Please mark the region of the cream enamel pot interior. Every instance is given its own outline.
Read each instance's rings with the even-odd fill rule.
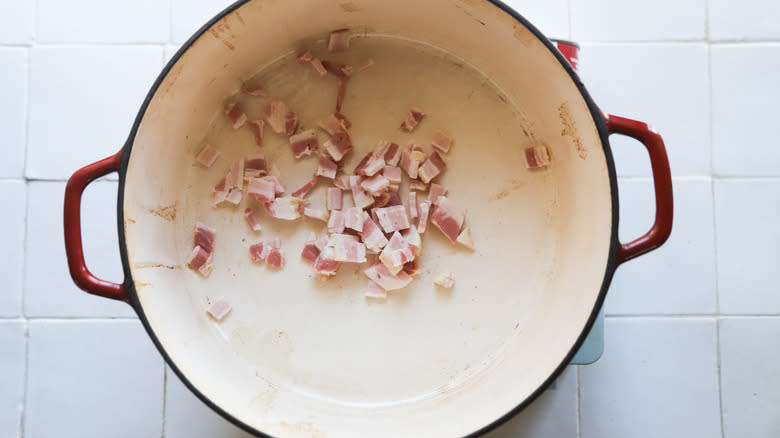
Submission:
[[[508,7],[496,1],[472,0],[378,1],[249,0],[237,2],[206,25],[185,44],[157,79],[140,111],[126,144],[118,154],[78,170],[67,184],[65,204],[65,239],[73,281],[89,293],[129,302],[172,369],[203,402],[246,430],[262,436],[375,437],[453,437],[483,433],[525,407],[557,377],[584,339],[601,306],[617,265],[662,245],[671,232],[672,198],[669,166],[661,137],[645,124],[601,113],[572,69],[541,33]],[[451,127],[456,138],[444,184],[467,211],[477,247],[473,253],[452,250],[433,230],[426,234],[422,278],[382,303],[363,299],[364,276],[348,268],[332,281],[321,283],[297,257],[306,232],[284,225],[272,225],[257,237],[250,234],[238,210],[214,209],[208,192],[216,173],[200,187],[192,185],[193,156],[226,100],[264,64],[298,51],[340,27],[353,29],[357,40],[366,35],[392,36],[432,45],[484,73],[515,106],[529,142],[549,145],[554,162],[545,172],[528,172],[522,165],[519,141],[508,132],[481,133],[480,122],[490,114],[469,113],[470,122]],[[84,265],[80,232],[81,191],[93,180],[114,170],[119,173],[118,230],[125,280],[121,285],[95,278]],[[608,140],[611,132],[635,137],[649,149],[655,182],[656,222],[646,235],[626,245],[618,242],[617,180]],[[205,280],[186,268],[194,223],[200,219],[218,229],[214,272]],[[371,106],[359,107],[371,92],[355,84],[343,110],[353,120],[357,158],[380,139],[366,135],[377,117]],[[250,264],[247,245],[272,233],[281,234],[289,264],[278,273]],[[225,321],[216,324],[203,313],[206,297],[228,296],[235,310]],[[451,105],[434,92],[418,97],[431,119],[444,123]],[[450,294],[434,289],[430,280],[439,268],[455,271],[459,282]],[[264,145],[266,156],[278,156],[283,170],[295,173],[287,145],[281,142]],[[414,96],[400,93],[396,103],[386,101],[387,112],[402,117]],[[309,123],[319,109],[300,116]],[[422,85],[436,91],[437,82]]]

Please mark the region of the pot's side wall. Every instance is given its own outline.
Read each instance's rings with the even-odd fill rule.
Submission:
[[[193,43],[171,69],[150,104],[135,137],[125,179],[124,222],[129,264],[143,311],[159,341],[178,368],[203,395],[246,425],[279,436],[308,436],[315,432],[322,436],[459,436],[487,425],[528,397],[553,373],[578,339],[598,298],[603,283],[612,236],[612,196],[607,162],[597,129],[584,98],[557,59],[528,29],[496,6],[479,0],[381,1],[320,2],[311,0],[253,0],[229,14]],[[536,175],[554,187],[555,195],[547,205],[514,205],[515,209],[541,210],[554,237],[544,247],[555,255],[546,265],[519,265],[513,275],[497,281],[496,294],[521,293],[525,277],[543,275],[544,283],[516,327],[520,327],[488,366],[471,376],[467,385],[456,382],[426,399],[381,408],[342,404],[311,398],[276,387],[235,355],[230,341],[241,342],[241,333],[223,333],[197,310],[203,307],[183,288],[193,274],[183,265],[191,245],[193,218],[177,212],[187,211],[187,186],[182,184],[211,121],[217,116],[226,96],[236,93],[242,83],[264,65],[287,53],[299,50],[331,30],[348,27],[360,32],[398,35],[441,47],[480,69],[505,91],[524,119],[533,142],[549,145],[554,162],[550,170]],[[214,284],[215,296],[233,283]],[[259,355],[278,344],[257,345]],[[407,376],[380,376],[400,380]],[[288,315],[291,320],[308,315]]]

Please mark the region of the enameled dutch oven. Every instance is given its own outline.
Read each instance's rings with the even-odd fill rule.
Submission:
[[[66,186],[64,219],[66,248],[71,274],[77,285],[89,293],[130,303],[169,366],[204,403],[247,431],[263,436],[448,437],[483,434],[525,407],[559,375],[583,341],[599,311],[616,267],[663,244],[671,232],[673,207],[670,170],[662,138],[646,124],[601,113],[566,60],[543,35],[504,3],[484,0],[341,0],[246,0],[235,3],[207,24],[181,48],[154,83],[120,153],[76,171]],[[472,122],[452,126],[456,140],[445,179],[453,198],[466,208],[477,246],[473,253],[452,250],[434,231],[426,235],[422,278],[382,303],[363,299],[364,277],[356,270],[343,272],[332,281],[321,283],[294,255],[307,233],[271,223],[260,235],[280,234],[291,261],[277,273],[249,263],[245,248],[255,240],[237,212],[213,208],[208,190],[221,175],[204,173],[202,187],[192,177],[194,155],[225,100],[263,65],[339,28],[352,28],[358,37],[364,34],[390,35],[431,45],[478,69],[514,102],[529,138],[549,146],[554,163],[544,172],[529,172],[523,167],[518,139],[491,133],[499,141],[480,142],[480,113],[470,114]],[[125,281],[118,284],[95,278],[85,266],[80,231],[80,197],[88,183],[111,172],[119,172],[118,231]],[[649,233],[629,243],[619,243],[617,180],[608,138],[613,133],[638,139],[649,151],[655,185],[656,219]],[[218,229],[214,272],[205,280],[186,268],[195,221],[203,220]],[[361,107],[360,85],[356,82],[344,105],[355,127],[368,126],[378,117],[370,106]],[[205,317],[204,302],[225,295],[233,305],[233,312],[220,324]],[[459,282],[451,293],[433,290],[431,279],[441,268],[455,271]],[[445,122],[452,105],[433,99],[423,104],[430,117]],[[277,156],[284,168],[288,145],[270,143],[263,147],[267,156]],[[402,118],[410,102],[401,89],[395,114]]]

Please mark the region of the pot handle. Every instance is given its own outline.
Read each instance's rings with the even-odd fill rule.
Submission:
[[[122,301],[129,302],[128,294],[124,285],[115,283],[100,279],[94,276],[85,265],[82,242],[80,212],[81,214],[81,199],[84,190],[93,180],[119,170],[121,152],[77,170],[69,179],[65,189],[64,210],[64,231],[66,255],[71,276],[76,285],[83,290],[91,294]]]
[[[673,200],[671,172],[665,146],[661,135],[646,123],[612,115],[606,115],[606,123],[609,134],[619,134],[631,137],[642,143],[647,149],[649,154],[653,176],[656,206],[656,215],[654,224],[646,234],[628,243],[621,243],[618,252],[617,261],[618,265],[658,248],[667,240],[672,231],[673,213]]]

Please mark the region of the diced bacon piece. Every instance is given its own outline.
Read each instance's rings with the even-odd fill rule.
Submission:
[[[443,196],[447,195],[448,189],[441,185],[434,183],[430,184],[430,190],[428,199],[432,204],[436,204],[436,202],[439,196]]]
[[[367,58],[358,64],[358,71],[362,71],[374,65],[375,63],[374,59],[372,58]]]
[[[384,166],[382,175],[388,180],[390,184],[399,185],[402,181],[402,171],[399,167],[393,166]]]
[[[364,170],[365,168],[372,159],[373,157],[373,152],[371,152],[366,155],[361,160],[353,170],[353,174],[358,175],[365,175]]]
[[[204,277],[208,277],[212,269],[212,254],[201,247],[196,245],[192,250],[188,264],[190,268],[196,271]]]
[[[419,205],[419,217],[417,229],[420,234],[424,233],[426,231],[429,217],[430,209],[433,204],[429,201],[422,201]]]
[[[262,227],[258,221],[254,212],[250,207],[245,210],[245,217],[248,224],[253,231],[261,231]]]
[[[409,184],[409,190],[424,192],[428,190],[428,185],[417,180],[411,180]]]
[[[193,247],[200,246],[207,254],[211,254],[213,251],[216,234],[216,230],[198,221],[195,226],[193,243]]]
[[[419,177],[424,183],[428,183],[441,173],[446,167],[446,163],[441,156],[438,151],[434,151],[428,158],[419,168]]]
[[[314,263],[314,270],[325,278],[329,278],[335,276],[341,264],[341,263],[334,260],[333,249],[326,246],[321,251]]]
[[[205,145],[197,155],[196,157],[196,161],[206,168],[210,168],[214,163],[221,153],[216,149],[209,145]]]
[[[313,58],[310,62],[311,65],[315,71],[320,77],[324,77],[327,73],[327,69],[323,66],[323,64],[321,60],[317,58]]]
[[[224,112],[227,117],[232,125],[233,129],[238,129],[244,125],[247,121],[247,117],[243,110],[241,104],[237,102],[234,102],[229,104],[224,107]]]
[[[319,147],[316,131],[309,129],[311,130],[306,130],[294,135],[289,138],[289,142],[293,153],[296,158],[300,158],[304,156],[309,155]]]
[[[401,289],[407,286],[411,283],[412,279],[409,275],[402,271],[395,275],[390,272],[381,262],[368,268],[363,271],[366,276],[378,284],[384,290],[389,291]]]
[[[327,190],[326,201],[326,206],[327,210],[341,210],[343,203],[343,198],[342,191],[338,188],[329,187]]]
[[[262,146],[264,142],[264,130],[265,122],[261,119],[251,121],[247,121],[247,125],[253,133],[255,140],[257,145]]]
[[[409,132],[412,132],[423,118],[425,114],[420,108],[415,106],[415,107],[410,108],[409,112],[406,118],[399,127]]]
[[[339,77],[339,80],[337,94],[336,106],[335,108],[338,113],[342,110],[343,103],[346,93],[346,86],[348,78],[345,76],[341,76],[343,77]]]
[[[301,254],[302,258],[309,261],[313,263],[315,262],[320,253],[320,249],[316,246],[317,237],[315,233],[311,232],[305,244]]]
[[[219,204],[225,201],[235,204],[237,204],[241,201],[243,188],[244,172],[244,159],[240,159],[232,163],[227,175],[214,189],[215,200],[215,204]]]
[[[414,250],[414,254],[418,255],[421,250],[422,241],[421,236],[417,230],[416,225],[411,225],[409,229],[405,232],[404,237],[406,241]]]
[[[324,156],[320,156],[318,168],[315,175],[330,179],[335,179],[337,172],[337,165]]]
[[[456,242],[460,244],[469,249],[473,250],[474,248],[472,236],[470,227],[465,226],[458,237],[457,236]]]
[[[329,239],[327,235],[323,235],[315,240],[314,242],[315,246],[320,250],[318,251],[323,251],[326,247]]]
[[[254,178],[258,178],[268,173],[267,164],[263,154],[251,154],[246,157],[245,162],[244,179]]]
[[[341,161],[347,153],[353,150],[353,147],[349,135],[343,131],[339,131],[328,139],[323,145],[323,147],[333,160],[337,162]]]
[[[433,147],[439,150],[444,153],[448,153],[451,147],[454,140],[452,136],[440,130],[436,130],[433,135],[431,143]]]
[[[275,268],[279,268],[283,267],[285,263],[285,259],[283,250],[278,248],[273,248],[269,253],[266,258],[266,264],[270,266]]]
[[[250,260],[254,263],[258,263],[263,262],[265,258],[268,250],[265,250],[263,241],[261,242],[250,246],[249,251]]]
[[[450,272],[443,272],[439,274],[434,278],[434,283],[437,285],[447,289],[451,289],[455,284],[455,280],[454,273]]]
[[[420,162],[411,158],[412,152],[411,147],[407,147],[401,154],[399,167],[404,170],[410,178],[415,179],[418,177],[418,170]]]
[[[534,147],[525,149],[524,154],[525,152],[526,167],[529,169],[542,168],[548,166],[551,162],[550,158],[549,149],[545,146],[538,146]]]
[[[349,48],[351,35],[349,29],[343,29],[331,32],[328,39],[328,51],[331,52],[341,51],[345,50]]]
[[[274,185],[274,190],[277,195],[284,193],[285,189],[281,182],[276,174],[274,174],[273,170],[276,166],[272,166],[272,170],[271,174],[267,176],[262,178],[262,179],[267,180],[273,183]]]
[[[219,321],[226,317],[232,309],[232,307],[228,301],[224,297],[220,297],[213,302],[206,310],[209,315],[215,320]]]
[[[344,64],[332,62],[326,60],[321,62],[326,71],[340,78],[345,79],[350,77],[353,71],[352,67]]]
[[[279,238],[274,238],[274,239],[259,243],[250,247],[250,257],[253,262],[259,263],[260,261],[267,260],[268,256],[275,250],[281,250],[281,243]]]
[[[332,113],[327,116],[323,119],[318,122],[318,126],[330,135],[334,135],[342,130],[340,119],[336,115]]]
[[[292,193],[292,197],[297,198],[305,198],[311,191],[316,185],[319,181],[320,177],[316,175],[313,178],[296,191]]]
[[[418,193],[413,191],[408,193],[408,205],[409,215],[412,220],[418,217],[417,194]]]
[[[273,181],[267,178],[250,178],[248,182],[247,194],[252,198],[263,203],[269,203],[274,201],[275,197],[275,186]]]
[[[378,253],[384,248],[388,241],[384,234],[375,222],[374,222],[367,212],[363,212],[363,228],[360,234],[363,241],[368,251]]]
[[[364,191],[361,186],[362,178],[358,176],[349,176],[350,188],[352,193],[355,206],[359,208],[364,209],[370,206],[374,203],[374,198]]]
[[[301,217],[301,206],[304,201],[303,199],[294,197],[282,197],[274,199],[270,204],[266,204],[266,210],[269,215],[275,218],[285,220],[294,220]]]
[[[255,97],[267,97],[266,93],[262,87],[245,87],[242,91],[243,94]]]
[[[421,146],[416,144],[411,145],[410,159],[413,161],[417,161],[418,163],[422,163],[427,157],[427,156]]]
[[[330,214],[325,210],[303,207],[303,215],[307,217],[319,220],[328,223]]]
[[[387,189],[391,192],[398,192],[400,188],[400,184],[390,184],[389,188]]]
[[[387,206],[399,206],[403,205],[399,195],[397,193],[393,193],[391,194],[390,194]]]
[[[366,249],[363,243],[359,242],[356,236],[341,234],[332,234],[329,238],[327,247],[333,249],[333,259],[336,261],[346,263],[364,263],[366,260]]]
[[[401,157],[402,150],[398,144],[394,143],[388,143],[384,155],[384,160],[387,165],[392,166],[397,166]]]
[[[388,243],[384,248],[379,256],[379,261],[386,266],[389,271],[393,274],[396,274],[402,270],[405,263],[412,261],[415,257],[414,249],[410,246],[404,237],[400,233],[396,231],[391,237]]]
[[[311,62],[312,58],[313,60],[314,58],[310,51],[306,51],[298,56],[296,61],[300,64],[305,64]]]
[[[345,115],[344,115],[338,111],[337,111],[332,114],[338,119],[342,131],[345,131],[351,127],[351,122],[347,119]]]
[[[343,212],[339,210],[332,210],[328,222],[328,233],[342,233],[345,228],[345,216]]]
[[[367,280],[367,285],[365,295],[368,298],[387,299],[387,292],[383,289],[375,282],[371,279]]]
[[[291,137],[297,129],[298,121],[298,115],[279,99],[273,99],[266,108],[264,115],[265,120],[273,131],[278,134],[284,134]]]
[[[382,228],[386,233],[390,233],[409,228],[410,224],[406,209],[402,204],[393,206],[375,209],[379,223]]]
[[[339,177],[334,179],[334,185],[341,190],[350,190],[349,176],[345,175],[343,175]]]
[[[408,275],[413,276],[420,274],[420,269],[418,264],[416,260],[414,260],[404,265],[403,271],[407,273]]]
[[[358,232],[362,232],[363,228],[364,221],[363,210],[357,207],[352,207],[344,210],[345,222],[345,227],[352,229]]]
[[[384,169],[385,163],[383,156],[377,156],[373,153],[371,157],[362,170],[362,175],[367,176],[372,176],[376,175]]]
[[[366,179],[361,182],[361,186],[366,192],[375,197],[387,191],[390,184],[390,181],[381,174],[378,174]]]
[[[388,206],[388,205],[390,201],[391,197],[389,193],[385,192],[386,193],[382,193],[378,196],[374,197],[374,202],[373,207],[376,208],[380,208]]]
[[[445,196],[440,196],[431,217],[431,223],[437,226],[442,232],[452,243],[456,242],[462,228],[465,217],[465,213],[457,207],[457,205]]]

